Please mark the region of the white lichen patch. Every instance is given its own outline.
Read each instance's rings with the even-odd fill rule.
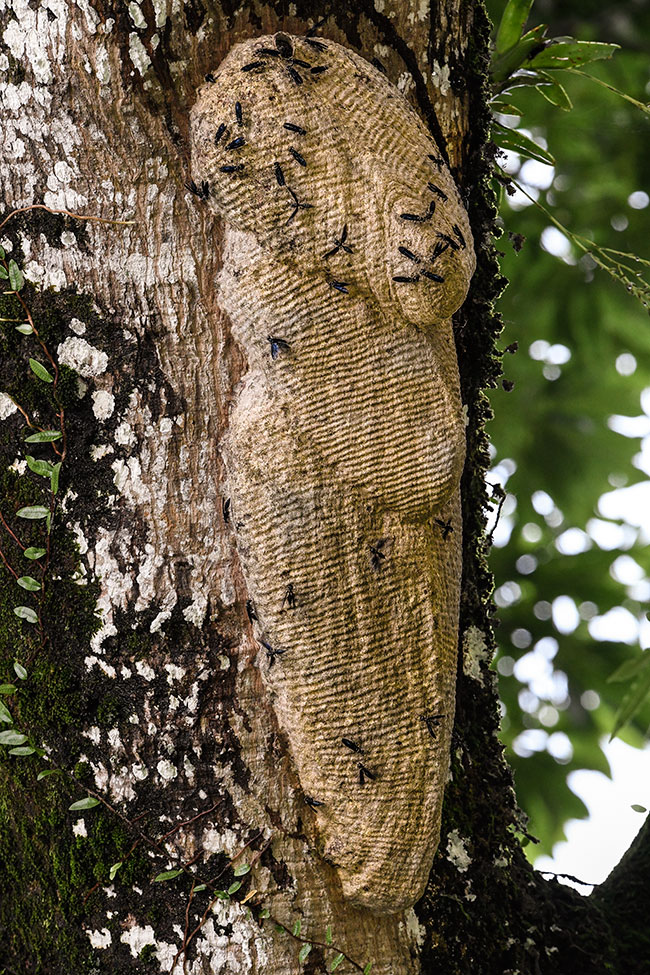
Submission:
[[[17,412],[17,406],[9,395],[3,392],[0,392],[0,420],[5,420],[14,413]]]
[[[164,668],[168,673],[167,682],[172,687],[173,682],[182,680],[186,673],[186,669],[175,664],[169,663],[164,665]]]
[[[91,445],[89,451],[89,455],[92,460],[96,462],[102,459],[106,456],[114,453],[114,447],[109,444],[101,444],[99,445]]]
[[[160,611],[152,621],[149,628],[150,633],[155,633],[160,631],[165,623],[171,618],[171,611]]]
[[[87,837],[87,830],[84,818],[83,817],[75,821],[72,828],[73,835],[85,838]]]
[[[113,462],[112,468],[115,473],[113,480],[116,488],[131,504],[144,504],[150,499],[150,489],[143,479],[141,462],[138,457],[133,456],[125,460],[119,459]]]
[[[431,66],[431,83],[438,88],[440,95],[444,97],[449,94],[450,88],[450,73],[448,64],[441,65],[434,59]]]
[[[93,669],[91,667],[97,666],[102,670],[104,674],[112,679],[116,678],[117,672],[115,668],[102,659],[94,655],[89,655],[84,658],[84,664],[87,670]],[[117,632],[114,627],[113,630]]]
[[[202,627],[207,607],[207,594],[201,594],[194,597],[193,602],[183,610],[183,616],[188,623],[191,623],[198,627]]]
[[[135,667],[137,674],[149,682],[154,680],[156,675],[152,666],[143,660],[139,660],[135,662]]]
[[[81,336],[85,334],[87,327],[85,323],[80,320],[76,318],[72,318],[69,323],[70,328],[77,336]]]
[[[27,461],[16,458],[10,466],[6,469],[15,473],[19,476],[24,475],[27,469]]]
[[[115,400],[113,394],[106,390],[97,390],[92,395],[93,407],[93,412],[96,418],[101,421],[105,420],[111,417],[114,411],[115,405]]]
[[[176,957],[181,945],[176,945],[163,941],[157,941],[156,946],[155,957],[158,962],[161,972],[167,972],[171,971]],[[182,932],[180,936],[182,941],[183,936]]]
[[[156,944],[154,929],[149,925],[142,927],[138,925],[131,914],[126,922],[131,924],[128,929],[121,935],[120,941],[129,946],[132,956],[136,959],[145,946]]]
[[[475,626],[470,626],[463,635],[463,671],[466,676],[483,684],[484,678],[482,663],[489,663],[491,655],[485,640],[485,634]]]
[[[76,371],[84,378],[90,378],[100,375],[106,371],[108,364],[108,357],[106,353],[94,347],[83,338],[70,336],[60,343],[57,349],[58,358],[60,363],[68,366]]]
[[[466,872],[472,862],[466,846],[467,840],[461,837],[458,830],[453,830],[448,834],[447,851],[447,859],[454,865],[458,871],[462,873]]]
[[[112,944],[112,937],[110,931],[106,928],[94,931],[86,930],[86,933],[90,941],[92,947],[96,949],[106,949]]]
[[[166,783],[171,781],[178,776],[178,771],[174,764],[167,759],[163,759],[157,763],[156,768],[160,776]]]
[[[405,914],[405,922],[408,933],[412,941],[420,948],[424,945],[426,937],[426,928],[420,922],[413,908],[409,908]]]
[[[232,830],[226,829],[220,831],[213,827],[209,827],[204,829],[201,840],[201,848],[209,855],[221,852],[228,854],[236,851],[238,840],[237,836]]]

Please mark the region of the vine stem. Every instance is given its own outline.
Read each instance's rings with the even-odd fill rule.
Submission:
[[[1,512],[0,513],[0,521],[6,530],[9,534],[23,551],[25,550],[25,546],[21,542],[9,526],[5,520]]]
[[[59,209],[51,208],[43,204],[34,204],[23,207],[14,209],[0,224],[0,230],[4,227],[6,223],[18,214],[37,209],[43,210],[49,213],[65,215],[77,220],[84,220],[116,225],[136,225],[136,220],[119,220],[106,218],[90,215],[79,214],[63,209]]]
[[[13,576],[17,581],[18,576],[16,572],[12,567],[7,560],[1,547],[0,548],[0,557],[8,570]]]

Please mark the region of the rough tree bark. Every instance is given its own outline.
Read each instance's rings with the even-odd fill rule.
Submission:
[[[149,0],[127,4],[106,0],[0,0],[0,53],[5,214],[43,202],[50,210],[26,209],[1,225],[0,246],[24,271],[26,286],[2,299],[0,317],[24,322],[27,309],[43,343],[3,322],[0,380],[2,523],[1,681],[17,685],[5,697],[16,729],[47,754],[3,755],[0,769],[1,961],[7,973],[169,972],[218,973],[324,972],[344,953],[336,970],[347,975],[371,963],[373,974],[648,971],[647,827],[614,875],[588,900],[532,873],[518,841],[525,829],[497,738],[498,710],[489,662],[493,639],[484,534],[486,442],[482,426],[489,414],[481,390],[498,379],[498,319],[491,307],[502,285],[489,240],[495,210],[489,190],[485,90],[488,27],[481,3],[444,0],[438,5],[416,2],[243,4]],[[381,917],[343,901],[334,872],[312,851],[312,822],[260,676],[259,651],[246,613],[247,593],[221,491],[224,471],[220,450],[234,388],[246,364],[214,294],[224,230],[218,218],[190,192],[189,115],[200,87],[236,41],[279,31],[302,35],[324,16],[319,34],[383,63],[446,153],[470,214],[479,262],[469,298],[454,320],[469,443],[463,485],[464,553],[456,720],[440,844],[425,894],[414,907]],[[44,479],[24,463],[26,416],[35,427],[65,429],[65,448],[43,589],[20,596],[15,579],[28,574],[21,549],[45,539],[43,521],[21,521],[16,511],[44,501]],[[56,371],[55,393],[28,370],[31,357]],[[51,210],[132,221],[126,225],[84,221]],[[243,862],[252,866],[228,898],[213,895],[237,882],[234,870]],[[97,794],[98,807],[69,813],[70,802]],[[16,604],[35,606],[36,624],[13,614]],[[33,445],[35,459],[58,460],[47,444]],[[182,868],[177,878],[151,883],[160,872]],[[36,781],[48,762],[62,774]]]

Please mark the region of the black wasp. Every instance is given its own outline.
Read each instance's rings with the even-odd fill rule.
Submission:
[[[289,147],[289,152],[292,156],[302,167],[306,167],[307,163],[303,156],[293,147]]]
[[[363,749],[357,743],[346,737],[342,737],[341,742],[348,748],[352,751],[356,753],[363,753]]]
[[[297,605],[297,601],[295,595],[293,583],[289,583],[286,588],[281,608],[284,608],[285,603],[287,604],[289,609],[295,609]]]
[[[309,807],[313,809],[317,807],[325,805],[325,803],[321,801],[315,799],[305,794],[304,801]]]
[[[438,714],[428,715],[426,714],[421,716],[421,720],[424,722],[431,737],[435,739],[437,734],[437,730],[444,716],[443,714]]]
[[[248,617],[251,623],[254,621],[258,621],[258,617],[252,600],[248,599],[246,603],[246,609]]]
[[[365,783],[365,779],[376,780],[376,775],[360,762],[358,762],[359,776],[359,782],[362,787]]]
[[[449,518],[446,522],[441,519],[436,518],[435,523],[440,527],[443,540],[446,540],[450,534],[454,531],[451,520]]]
[[[348,282],[334,281],[329,281],[329,287],[344,294],[349,294],[348,288],[349,284]]]
[[[258,49],[256,53],[267,57],[281,58],[286,64],[287,73],[296,85],[303,85],[303,79],[299,72],[296,70],[296,66],[303,68],[310,71],[312,67],[308,62],[295,57],[293,47],[288,36],[281,34],[276,34],[275,40],[276,49],[266,47]]]
[[[385,544],[385,540],[382,539],[370,546],[371,562],[373,569],[378,572],[382,566],[382,562],[386,560],[386,555],[382,550]]]
[[[224,522],[227,524],[230,518],[231,500],[230,498],[224,498],[222,501],[222,511]]]
[[[269,660],[269,667],[272,667],[275,661],[276,657],[280,656],[286,653],[288,651],[285,649],[277,649],[272,647],[264,640],[260,640],[261,645],[264,647],[267,653],[267,657]]]
[[[354,247],[346,242],[348,234],[348,227],[345,223],[340,238],[335,237],[334,239],[335,247],[322,256],[326,259],[338,253],[340,249],[351,255]]]
[[[416,222],[426,222],[431,219],[435,211],[436,205],[435,200],[432,200],[429,205],[427,212],[424,216],[411,213],[404,213],[400,214],[400,218],[407,221]]]
[[[294,207],[288,219],[286,220],[285,225],[289,224],[295,217],[299,210],[303,210],[313,208],[313,204],[300,203],[295,193],[291,188],[287,186],[288,191],[292,197],[294,202]]]
[[[187,189],[200,200],[208,200],[210,193],[210,189],[208,181],[204,180],[198,187],[194,180],[190,180],[184,184]]]
[[[273,336],[267,336],[267,340],[270,344],[271,348],[271,356],[274,361],[281,352],[288,352],[290,348],[289,342],[281,338]]]

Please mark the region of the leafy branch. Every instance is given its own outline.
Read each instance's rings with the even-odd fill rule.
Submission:
[[[582,253],[591,257],[594,263],[619,283],[623,284],[628,292],[650,312],[650,283],[642,277],[650,268],[650,261],[633,254],[602,246],[591,240],[570,230],[555,217],[552,212],[527,191],[523,185],[499,167],[501,174],[500,179],[515,186],[525,197],[545,215],[547,219],[569,239]]]

